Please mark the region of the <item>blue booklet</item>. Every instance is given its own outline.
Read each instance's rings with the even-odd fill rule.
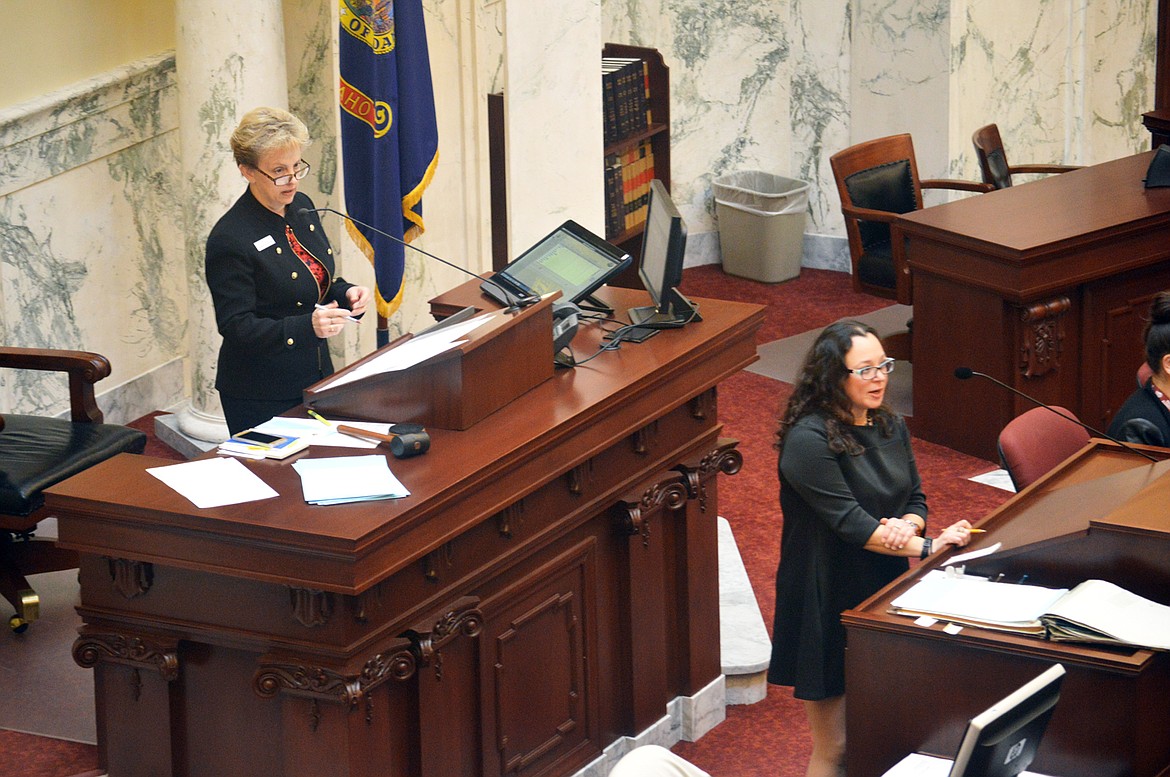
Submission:
[[[219,445],[219,452],[226,453],[240,457],[258,459],[262,458],[283,459],[309,447],[310,437],[279,436],[250,429],[236,434]]]

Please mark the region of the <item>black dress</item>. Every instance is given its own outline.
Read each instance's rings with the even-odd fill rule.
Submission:
[[[852,434],[865,450],[858,456],[830,452],[823,417],[815,415],[800,419],[787,434],[778,465],[783,526],[780,562],[776,579],[776,601],[769,683],[794,687],[795,698],[814,701],[843,695],[845,634],[839,614],[855,606],[908,569],[908,559],[867,551],[863,547],[883,517],[892,518],[912,513],[926,519],[927,508],[904,420],[898,418],[890,437],[883,436],[877,427],[847,427],[845,433]]]

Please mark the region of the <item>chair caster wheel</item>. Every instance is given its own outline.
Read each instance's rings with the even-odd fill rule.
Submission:
[[[11,630],[16,634],[22,634],[29,628],[29,622],[25,620],[18,615],[14,615],[9,618],[8,624]]]

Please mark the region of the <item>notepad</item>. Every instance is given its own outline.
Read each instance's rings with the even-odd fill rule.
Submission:
[[[912,588],[891,603],[891,612],[914,617],[925,615],[967,625],[1046,637],[1054,641],[1085,642],[1163,650],[1170,650],[1170,607],[1141,597],[1107,581],[1087,580],[1070,590],[997,582],[972,576],[951,575],[933,569]]]
[[[292,464],[300,476],[304,498],[308,504],[326,505],[407,497],[409,492],[390,470],[385,455],[363,456],[336,457],[301,459]]]

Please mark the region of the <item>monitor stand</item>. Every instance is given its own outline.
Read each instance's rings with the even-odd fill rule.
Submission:
[[[660,313],[656,307],[652,306],[637,307],[628,309],[627,313],[632,324],[639,326],[651,326],[655,328],[668,328],[681,327],[686,323],[686,319],[666,313]]]
[[[633,324],[661,329],[682,327],[689,323],[701,321],[698,306],[685,297],[677,288],[669,288],[662,296],[659,306],[646,306],[629,309],[628,314]]]
[[[604,314],[611,317],[615,311],[611,306],[592,295],[585,295],[577,304],[581,309]]]

